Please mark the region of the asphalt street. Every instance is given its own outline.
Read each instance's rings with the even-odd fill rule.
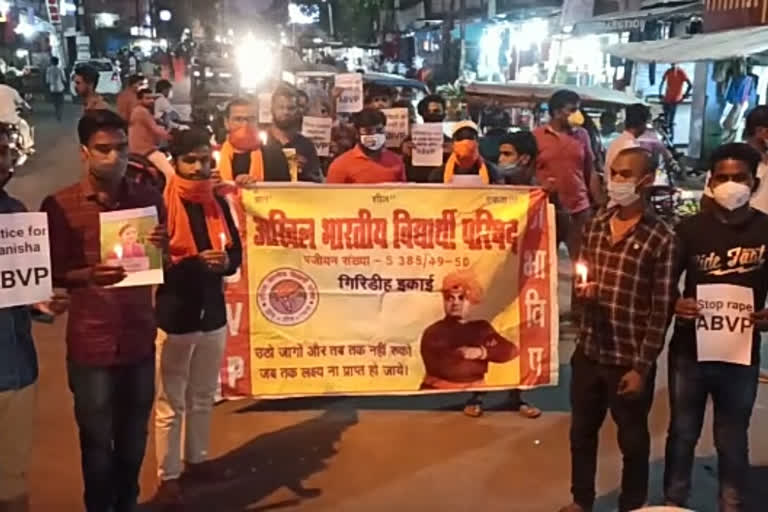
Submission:
[[[565,331],[561,343],[560,386],[525,393],[528,400],[544,410],[542,418],[530,421],[503,409],[503,393],[492,396],[492,410],[480,419],[469,419],[460,412],[466,394],[418,397],[329,398],[228,402],[215,407],[211,456],[218,476],[198,488],[188,489],[192,511],[286,510],[351,512],[474,511],[552,512],[569,501],[569,446],[568,359],[573,349],[573,335]],[[64,329],[66,317],[51,325],[36,324],[35,333],[40,360],[39,407],[36,442],[30,476],[33,512],[83,511],[78,441],[65,369]],[[38,152],[11,183],[8,189],[35,210],[46,194],[77,180],[81,171],[75,128],[79,107],[69,106],[64,123],[55,122],[51,107],[37,103],[33,121],[36,125]],[[751,428],[753,511],[768,511],[768,392],[762,387]],[[651,503],[659,504],[668,413],[666,366],[662,357],[650,423],[652,438]],[[710,413],[697,454],[692,509],[703,512],[715,512],[717,483]],[[614,425],[607,419],[600,443],[597,512],[615,511],[620,464]],[[141,480],[143,501],[149,499],[156,485],[154,443],[150,437]],[[566,276],[561,281],[561,298],[568,295]]]

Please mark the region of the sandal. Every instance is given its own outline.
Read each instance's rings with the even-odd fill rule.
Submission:
[[[768,370],[761,370],[759,374],[759,378],[758,379],[759,383],[764,384],[768,384]]]
[[[527,403],[523,402],[520,406],[518,410],[519,414],[524,417],[530,419],[535,419],[539,418],[542,414],[541,410]]]
[[[483,416],[483,409],[482,402],[478,400],[469,400],[466,404],[463,411],[465,415],[469,417],[476,418]]]

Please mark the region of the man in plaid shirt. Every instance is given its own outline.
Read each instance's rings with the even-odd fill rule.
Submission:
[[[676,244],[672,229],[649,212],[644,190],[653,183],[655,169],[650,153],[640,147],[630,147],[619,153],[612,163],[608,192],[615,207],[600,213],[586,225],[579,264],[586,266],[586,272],[577,277],[576,294],[580,301],[581,327],[577,346],[572,359],[571,401],[572,405],[571,443],[573,503],[560,512],[591,512],[595,497],[595,479],[599,431],[609,408],[618,428],[618,439],[624,462],[619,512],[634,510],[643,506],[647,498],[650,442],[647,420],[653,397],[657,357],[662,349],[676,294],[675,267]]]

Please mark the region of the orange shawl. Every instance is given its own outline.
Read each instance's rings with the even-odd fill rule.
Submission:
[[[234,181],[234,175],[232,167],[232,163],[235,153],[235,149],[227,139],[221,147],[220,157],[218,165],[218,169],[222,180],[230,181]],[[257,149],[251,152],[249,175],[258,181],[264,181],[264,168],[263,157],[261,149]]]
[[[167,207],[168,229],[170,241],[169,250],[172,262],[176,263],[183,259],[196,256],[199,252],[192,231],[189,218],[183,201],[197,203],[202,205],[211,246],[214,250],[224,250],[231,245],[232,241],[224,213],[214,194],[214,183],[210,180],[186,180],[174,174],[164,192],[165,202]]]
[[[455,168],[458,162],[456,155],[453,152],[446,163],[444,173],[444,183],[452,183],[453,181]],[[480,166],[479,175],[483,183],[487,185],[490,184],[490,176],[486,166],[482,159],[479,159]]]

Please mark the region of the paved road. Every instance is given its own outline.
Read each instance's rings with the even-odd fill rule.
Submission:
[[[495,410],[478,419],[468,419],[458,412],[465,396],[285,400],[272,402],[243,401],[226,403],[215,408],[212,449],[221,478],[191,492],[194,500],[189,510],[226,512],[286,509],[314,512],[463,511],[552,512],[569,500],[569,470],[567,385],[531,392],[526,397],[546,411],[542,418],[531,422],[501,409],[503,396],[492,397]],[[82,488],[76,432],[64,366],[63,320],[52,326],[34,326],[41,366],[38,435],[30,477],[34,512],[80,511]],[[65,123],[57,124],[48,110],[40,107],[37,119],[39,153],[19,174],[9,189],[35,207],[49,191],[78,179],[79,168],[73,107]],[[767,393],[763,388],[754,416],[751,435],[756,511],[766,511],[768,474]],[[614,427],[608,424],[601,438],[598,512],[614,511],[619,477],[619,458]],[[652,499],[658,504],[667,414],[666,371],[662,363],[650,424],[653,438]],[[710,427],[705,428],[696,466],[696,493],[692,506],[700,512],[715,512],[716,479]],[[142,475],[142,499],[147,500],[155,486],[153,444],[151,439]],[[573,347],[572,337],[565,336],[561,346],[561,361],[566,361]],[[568,365],[561,366],[561,382],[569,382]]]

